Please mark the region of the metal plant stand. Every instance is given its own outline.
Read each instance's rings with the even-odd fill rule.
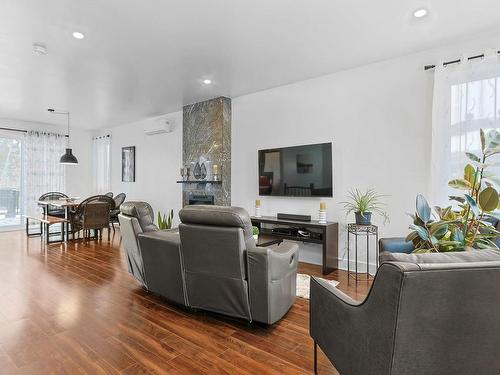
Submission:
[[[370,243],[370,237],[375,235],[376,244],[375,248],[376,270],[379,266],[378,247],[378,227],[374,225],[360,225],[353,223],[348,224],[348,239],[347,249],[348,259],[348,276],[353,278],[357,281],[368,281],[374,278],[372,277],[369,272]],[[358,236],[366,237],[366,272],[362,273],[358,272]],[[355,271],[351,273],[350,266],[350,236],[354,234],[355,242]]]

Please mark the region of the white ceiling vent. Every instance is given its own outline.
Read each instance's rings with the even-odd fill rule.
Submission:
[[[144,133],[147,135],[155,135],[160,134],[169,133],[173,131],[173,126],[169,120],[163,118],[154,121],[144,127]]]

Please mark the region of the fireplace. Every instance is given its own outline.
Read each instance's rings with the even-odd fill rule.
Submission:
[[[214,195],[190,195],[189,198],[188,204],[191,205],[214,205]]]
[[[195,162],[200,162],[200,158],[211,163],[205,165],[208,174],[210,166],[218,165],[218,181],[210,182],[203,178],[195,178],[187,182],[183,182],[182,187],[183,192],[182,199],[183,206],[193,204],[213,204],[223,206],[231,206],[231,99],[224,97],[220,97],[201,102],[187,105],[183,107],[183,148],[182,166],[190,166],[191,177],[194,177]],[[195,195],[201,196],[193,199]]]

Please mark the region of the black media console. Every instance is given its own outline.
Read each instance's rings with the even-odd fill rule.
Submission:
[[[268,216],[261,217],[251,217],[252,224],[260,229],[260,236],[267,239],[271,238],[321,244],[322,246],[322,272],[325,276],[334,270],[338,269],[338,223],[334,222],[328,222],[325,224],[321,224],[317,221],[306,221],[286,220]],[[273,231],[272,228],[267,228],[265,224],[273,225],[279,229]],[[287,232],[286,228],[294,229]]]

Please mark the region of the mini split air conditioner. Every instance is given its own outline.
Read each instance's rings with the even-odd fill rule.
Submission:
[[[169,133],[173,131],[173,127],[171,123],[167,120],[163,119],[159,119],[149,124],[144,127],[144,133],[147,135],[154,135],[166,133]]]

